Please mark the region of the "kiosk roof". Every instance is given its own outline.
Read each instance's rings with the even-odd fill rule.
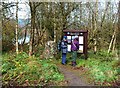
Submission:
[[[63,32],[88,32],[88,30],[63,30]]]

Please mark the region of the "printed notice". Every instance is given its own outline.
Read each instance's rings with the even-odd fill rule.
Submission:
[[[79,44],[83,44],[83,36],[79,36]]]
[[[83,53],[83,45],[79,45],[79,51],[77,52]]]
[[[66,48],[68,48],[68,52],[72,51],[71,50],[71,45],[67,45],[69,46]]]
[[[71,36],[67,36],[67,39],[68,43],[71,43]]]

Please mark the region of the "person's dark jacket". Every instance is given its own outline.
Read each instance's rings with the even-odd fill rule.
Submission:
[[[62,54],[63,53],[67,53],[67,42],[62,40],[61,45]]]

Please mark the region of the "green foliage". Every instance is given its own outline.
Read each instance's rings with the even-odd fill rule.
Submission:
[[[99,83],[99,81],[102,86],[104,83],[105,82],[109,82],[107,83],[113,82],[117,80],[118,80],[118,75],[120,70],[117,65],[115,64],[119,61],[113,60],[112,53],[109,54],[105,51],[101,51],[99,52],[95,55],[91,53],[90,54],[88,59],[87,60],[81,59],[78,61],[78,63],[77,67],[85,66],[84,67],[89,69],[88,73],[90,74],[91,79],[94,79],[95,83]]]
[[[117,78],[116,73],[117,75],[117,73],[116,69],[113,68],[111,64],[113,62],[105,62],[98,60],[94,60],[96,61],[92,61],[88,62],[88,66],[92,67],[90,68],[90,72],[91,76],[95,79],[95,82],[101,82],[102,83],[106,81],[107,82],[111,82],[116,80]]]
[[[2,77],[3,85],[10,85],[8,84],[15,85],[30,85],[28,86],[35,85],[43,85],[49,83],[49,82],[54,83],[59,82],[63,80],[64,80],[64,76],[59,72],[57,66],[54,64],[53,64],[51,60],[40,60],[40,58],[37,58],[33,56],[32,57],[28,57],[28,55],[24,52],[22,52],[17,55],[13,54],[4,54],[3,56],[2,71],[3,79]],[[12,80],[13,84],[10,83]]]
[[[120,75],[120,67],[117,68],[118,75]]]
[[[36,57],[39,57],[42,53],[44,49],[44,47],[38,46],[35,51],[36,51],[35,54]]]
[[[2,35],[2,50],[4,51],[8,51],[12,49],[13,49],[14,45],[12,44],[14,44],[15,36],[15,23],[16,23],[14,19],[9,20],[11,19],[6,20],[6,18],[3,22],[3,23],[2,27],[3,26],[2,30],[3,28]]]
[[[85,66],[85,60],[81,59],[80,59],[77,65],[77,67]]]
[[[22,52],[17,55],[16,56],[15,60],[18,61],[22,62],[23,61],[27,58],[30,57],[24,52]]]
[[[110,61],[114,60],[113,55],[113,53],[112,52],[108,53],[107,50],[102,50],[98,51],[95,55],[92,51],[92,53],[89,53],[89,58],[93,58],[98,59],[105,61]]]

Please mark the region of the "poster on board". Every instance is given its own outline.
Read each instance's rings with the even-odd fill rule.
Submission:
[[[79,50],[78,51],[79,53],[83,53],[83,45],[79,45]]]
[[[68,43],[71,43],[71,36],[67,36],[67,39]]]
[[[71,45],[67,45],[68,51],[69,52],[71,52]]]
[[[83,44],[84,40],[83,42],[83,36],[79,36],[79,44]]]

